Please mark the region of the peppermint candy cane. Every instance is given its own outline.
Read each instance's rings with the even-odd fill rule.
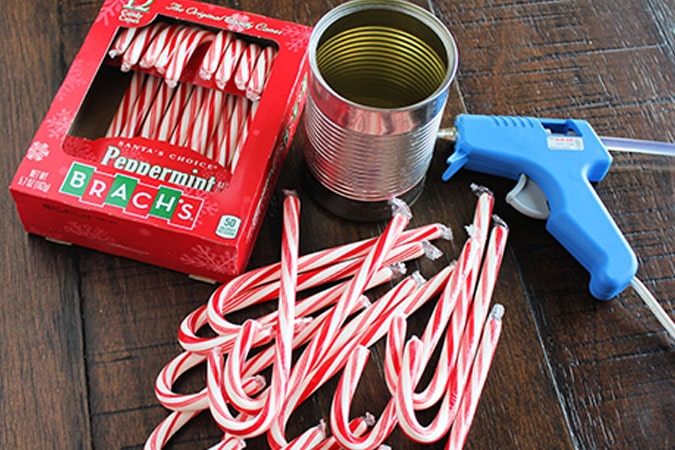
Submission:
[[[124,53],[133,40],[133,39],[138,28],[123,28],[115,39],[108,53],[110,58],[114,58],[119,55]]]
[[[250,78],[251,77],[256,63],[261,53],[262,49],[258,44],[250,43],[246,47],[238,64],[234,77],[235,84],[240,91],[245,91]]]
[[[208,90],[200,86],[193,86],[191,94],[186,102],[182,112],[169,140],[170,143],[175,145],[184,146],[190,136],[194,121],[197,116],[206,96]]]
[[[143,85],[147,76],[139,72],[134,72],[131,76],[130,83],[114,116],[105,135],[107,137],[115,137],[120,136],[125,124],[125,122],[130,115],[132,110],[143,90]]]
[[[170,38],[165,43],[154,63],[153,66],[160,75],[165,75],[168,66],[174,55],[185,39],[199,31],[199,29],[195,27],[189,27],[181,26],[176,28],[174,33],[171,33]]]
[[[240,158],[242,149],[246,142],[251,124],[258,110],[259,102],[252,102],[254,103],[249,103],[250,107],[246,114],[240,131],[239,136],[233,151],[232,152],[232,157],[230,163],[230,168],[232,172],[234,172]]]
[[[256,62],[248,82],[245,87],[246,95],[250,100],[255,102],[259,101],[270,74],[272,66],[277,54],[277,49],[271,46],[266,46],[261,52]]]
[[[265,402],[262,408],[254,412],[255,416],[244,422],[236,422],[232,420],[227,407],[223,408],[221,396],[216,392],[212,397],[213,401],[212,406],[218,417],[217,422],[224,430],[242,437],[258,436],[267,430],[282,406],[286,396],[291,365],[294,313],[297,279],[299,235],[299,201],[294,193],[288,192],[284,204],[284,224],[282,236],[281,275],[281,282],[279,294],[279,312],[275,343],[275,363],[273,368],[272,379]],[[240,382],[241,365],[250,347],[253,335],[258,331],[256,322],[248,320],[243,326],[237,338],[231,355],[225,363],[226,378],[219,380],[226,390],[230,382]],[[247,398],[237,404],[237,399],[230,397],[231,402],[244,411],[249,398]],[[209,369],[213,368],[213,358],[209,358]]]
[[[163,29],[167,27],[167,25],[161,22],[140,29],[136,34],[132,42],[122,56],[121,69],[124,72],[131,70],[138,62],[146,49],[155,36]]]
[[[213,41],[215,36],[212,32],[205,30],[198,29],[193,32],[188,34],[171,57],[166,69],[165,80],[170,87],[176,86],[188,64],[190,59],[195,51],[200,45]]]
[[[172,48],[175,48],[179,32],[186,27],[182,25],[171,25],[164,28],[156,35],[143,54],[138,64],[141,68],[148,69],[153,68],[164,51],[170,52]]]
[[[233,33],[221,29],[216,36],[209,47],[200,66],[199,76],[205,80],[210,80],[213,76],[217,69],[225,50],[230,44],[234,37]]]
[[[459,450],[463,448],[465,442],[489,371],[501,333],[503,309],[502,305],[494,305],[486,325],[471,370],[469,382],[462,396],[460,407],[452,426],[445,450]]]
[[[448,380],[458,353],[458,348],[471,305],[482,258],[482,254],[486,244],[489,230],[490,217],[494,203],[494,197],[490,192],[482,188],[474,187],[474,191],[479,193],[472,224],[468,228],[470,238],[466,245],[470,247],[469,254],[459,261],[463,263],[456,280],[453,289],[459,288],[459,292],[454,291],[453,296],[457,295],[453,308],[446,337],[444,341],[436,371],[429,385],[421,392],[415,392],[415,407],[419,409],[427,408],[436,403],[445,393]],[[431,344],[432,340],[430,335],[434,334],[433,327],[430,333],[425,333],[427,343]]]
[[[208,143],[211,139],[211,135],[215,132],[216,124],[221,118],[221,113],[224,101],[225,94],[220,91],[208,89],[206,93],[203,101],[193,121],[184,145],[199,153],[211,158],[211,156],[207,153],[208,149]]]
[[[160,83],[160,84],[155,97],[143,122],[139,135],[149,139],[156,139],[162,128],[162,123],[167,115],[167,111],[171,104],[174,92],[166,83]]]
[[[221,61],[216,71],[215,76],[216,85],[221,89],[224,89],[226,85],[230,80],[234,74],[236,70],[243,52],[246,47],[246,43],[242,39],[234,38],[226,48]]]
[[[442,404],[436,417],[429,426],[419,424],[414,414],[414,407],[412,399],[412,393],[414,389],[409,391],[398,389],[396,393],[397,411],[400,424],[405,433],[412,439],[419,442],[428,443],[437,441],[447,432],[457,412],[459,398],[463,392],[471,363],[477,350],[478,342],[487,314],[487,308],[497,279],[496,275],[501,264],[508,231],[503,225],[497,225],[492,232],[479,283],[483,287],[476,292],[476,298],[472,304],[469,320],[460,338],[459,351]],[[407,383],[410,379],[414,382],[419,373],[414,374],[414,369],[403,364],[404,368],[401,373]]]
[[[320,344],[329,348],[326,357],[320,360],[317,365],[313,366],[311,358],[306,357],[309,353],[306,349],[293,368],[293,376],[290,381],[291,386],[289,395],[283,410],[272,425],[268,436],[268,440],[273,448],[283,447],[286,443],[284,428],[288,419],[295,408],[346,365],[350,357],[363,343],[356,339],[352,339],[348,345],[331,345],[325,341]],[[397,304],[404,298],[410,295],[417,285],[412,277],[408,277],[392,289],[379,300],[388,303]],[[394,413],[393,409],[384,415],[377,432],[388,435],[392,430],[388,427],[382,428],[382,423],[387,423]],[[317,332],[310,345],[314,344],[320,333]],[[375,438],[372,433],[363,440]],[[379,433],[377,438],[386,438]],[[360,314],[367,314],[367,310]],[[334,319],[330,316],[326,320]]]
[[[193,92],[193,86],[189,84],[183,83],[173,90],[173,95],[167,108],[161,120],[159,125],[153,133],[153,138],[162,141],[169,142],[177,125],[183,116],[186,106]]]

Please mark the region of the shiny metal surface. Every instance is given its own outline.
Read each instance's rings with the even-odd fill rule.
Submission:
[[[326,188],[337,195],[359,202],[377,202],[400,196],[422,182],[430,161],[449,87],[456,73],[457,61],[455,42],[446,27],[425,9],[403,1],[356,0],[339,6],[328,13],[317,23],[310,39],[309,57],[310,63],[309,97],[305,113],[305,158],[311,174]]]

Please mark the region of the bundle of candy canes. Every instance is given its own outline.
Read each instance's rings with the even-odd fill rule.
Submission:
[[[426,255],[437,256],[439,251],[428,241],[450,237],[448,229],[439,223],[406,230],[411,215],[405,203],[393,201],[393,217],[379,237],[299,256],[299,199],[291,192],[285,198],[280,262],[245,273],[216,289],[206,304],[189,314],[181,324],[177,337],[184,351],[168,363],[156,378],[155,394],[162,405],[172,411],[149,436],[145,449],[161,449],[178,430],[203,411],[207,411],[223,432],[223,438],[212,449],[241,449],[248,439],[265,434],[272,449],[374,449],[382,446],[397,424],[409,438],[424,445],[438,441],[448,434],[447,448],[458,449],[463,446],[499,339],[503,309],[499,304],[488,310],[508,236],[508,228],[496,217],[491,225],[493,198],[491,192],[477,187],[478,200],[474,218],[458,259],[426,281],[419,273],[402,278],[404,262]],[[384,383],[392,396],[377,421],[371,414],[350,419],[350,405],[372,346],[382,338],[386,342]],[[332,377],[342,372],[331,406],[328,426],[322,421],[290,441],[284,430],[293,411]],[[206,387],[192,395],[175,393],[172,384],[187,371],[206,369]],[[438,299],[422,336],[406,338],[406,319],[426,303]],[[274,312],[238,325],[226,319],[228,314],[276,299],[278,306]],[[399,274],[400,281],[374,301],[364,295],[376,286],[389,282]],[[415,412],[439,404],[437,416],[427,425],[420,424]],[[419,385],[429,362],[434,361],[433,376],[426,387]],[[271,366],[271,381],[266,383],[260,372]],[[440,344],[440,356],[431,357]],[[201,337],[208,328],[212,337]],[[293,361],[293,350],[300,354]]]
[[[133,71],[129,85],[106,133],[107,137],[140,137],[162,141],[192,149],[233,171],[236,165],[251,122],[257,110],[259,100],[269,77],[277,51],[273,45],[264,46],[255,42],[248,42],[231,32],[222,30],[217,33],[194,26],[158,22],[142,28],[125,28],[117,36],[109,51],[110,58],[119,58],[121,71]],[[186,69],[199,48],[207,46],[199,63],[199,77],[203,80],[215,80],[216,88],[205,87],[180,81]]]

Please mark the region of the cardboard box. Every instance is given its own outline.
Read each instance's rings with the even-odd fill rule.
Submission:
[[[306,49],[311,31],[309,27],[215,6],[184,0],[108,0],[104,4],[16,173],[10,189],[22,222],[28,232],[161,266],[210,280],[224,281],[245,269],[281,167],[296,128],[305,98],[307,62]],[[157,138],[105,136],[134,77],[165,76],[152,67],[144,69],[138,63],[125,73],[120,68],[121,57],[110,58],[109,51],[124,29],[135,28],[135,33],[157,24],[168,27],[195,26],[212,37],[222,30],[228,31],[248,45],[255,44],[262,48],[273,46],[276,53],[264,88],[240,145],[239,159],[234,169],[167,137]],[[245,97],[246,93],[231,81],[221,90],[212,78],[204,81],[199,75],[199,68],[212,41],[207,40],[197,46],[185,66],[179,83],[209,95],[218,90],[225,95]],[[186,110],[182,114],[183,119],[199,116]],[[194,127],[203,130],[204,123]]]

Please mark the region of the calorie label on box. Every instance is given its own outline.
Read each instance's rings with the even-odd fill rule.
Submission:
[[[245,268],[280,169],[292,139],[305,99],[307,62],[306,51],[311,29],[306,26],[192,1],[158,0],[107,0],[102,7],[17,172],[10,188],[24,227],[29,232],[158,265],[207,279],[223,281],[236,275]]]

